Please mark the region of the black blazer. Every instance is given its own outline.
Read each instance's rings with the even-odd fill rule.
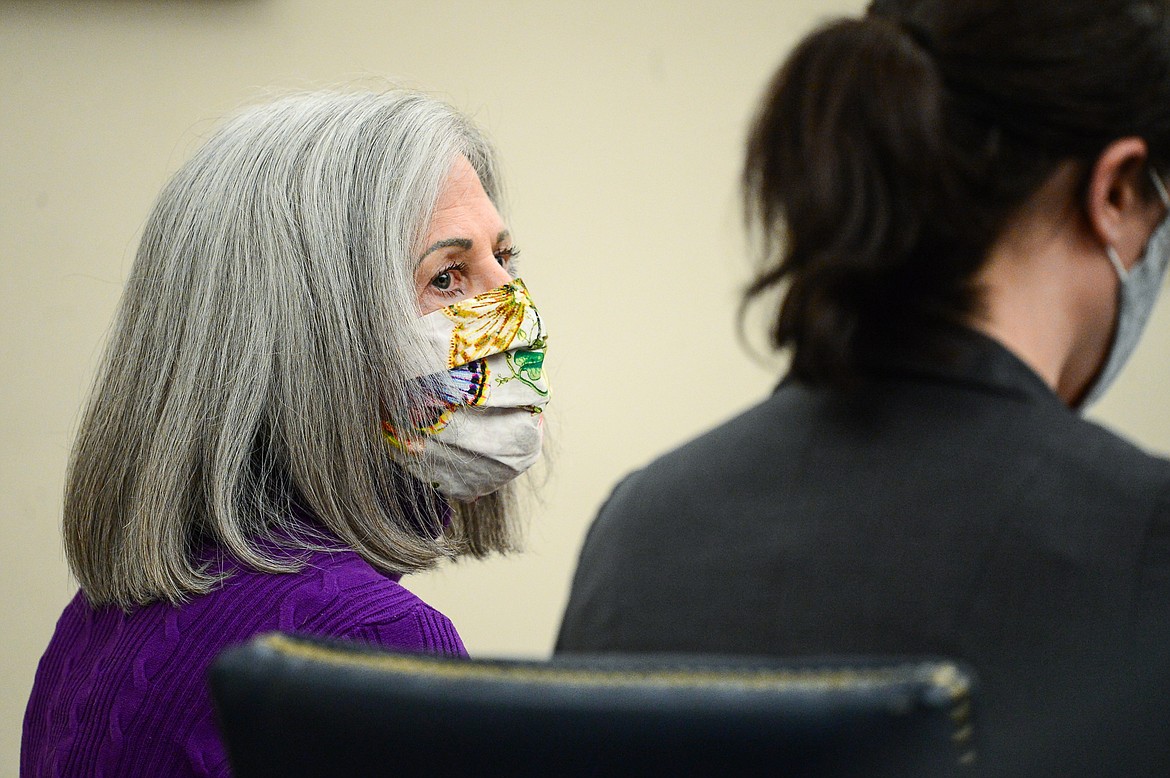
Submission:
[[[767,401],[647,466],[619,484],[595,521],[584,546],[558,641],[557,651],[710,652],[744,654],[938,654],[962,658],[973,664],[982,678],[985,763],[993,774],[1115,774],[1122,752],[1136,743],[1142,752],[1126,770],[1170,772],[1170,684],[1166,684],[1170,655],[1170,578],[1170,466],[1066,408],[1041,379],[1002,346],[975,333],[964,333],[954,360],[943,367],[903,358],[883,360],[862,390],[843,393],[785,381]]]

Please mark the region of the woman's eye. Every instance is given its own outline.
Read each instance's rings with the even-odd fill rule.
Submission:
[[[459,297],[462,293],[462,286],[466,276],[467,266],[461,262],[455,262],[448,265],[432,277],[428,284],[437,293],[447,297]]]
[[[517,247],[507,247],[509,248],[500,249],[495,253],[495,257],[500,266],[505,267],[521,253]]]

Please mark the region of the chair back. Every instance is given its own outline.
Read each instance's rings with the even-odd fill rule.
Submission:
[[[931,776],[968,775],[974,764],[973,673],[960,663],[931,659],[855,659],[793,660],[674,656],[559,656],[550,661],[468,660],[391,653],[367,647],[273,634],[226,651],[213,666],[211,684],[224,739],[237,777],[410,775],[609,776],[634,775]]]

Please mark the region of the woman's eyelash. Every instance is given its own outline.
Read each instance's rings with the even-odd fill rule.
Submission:
[[[495,253],[498,258],[511,260],[517,258],[521,252],[518,247],[510,247],[500,249]]]

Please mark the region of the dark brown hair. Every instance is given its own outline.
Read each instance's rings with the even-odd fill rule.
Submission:
[[[775,347],[793,347],[792,374],[810,383],[851,383],[870,349],[890,344],[937,349],[948,325],[964,321],[979,305],[972,279],[1011,217],[1066,159],[1090,164],[1114,139],[1134,135],[1147,140],[1152,164],[1160,167],[1170,151],[1170,36],[1167,0],[875,0],[863,18],[833,21],[805,38],[773,79],[749,139],[743,182],[748,222],[761,232],[765,263],[745,294],[745,305],[767,290],[789,285],[770,333]]]

